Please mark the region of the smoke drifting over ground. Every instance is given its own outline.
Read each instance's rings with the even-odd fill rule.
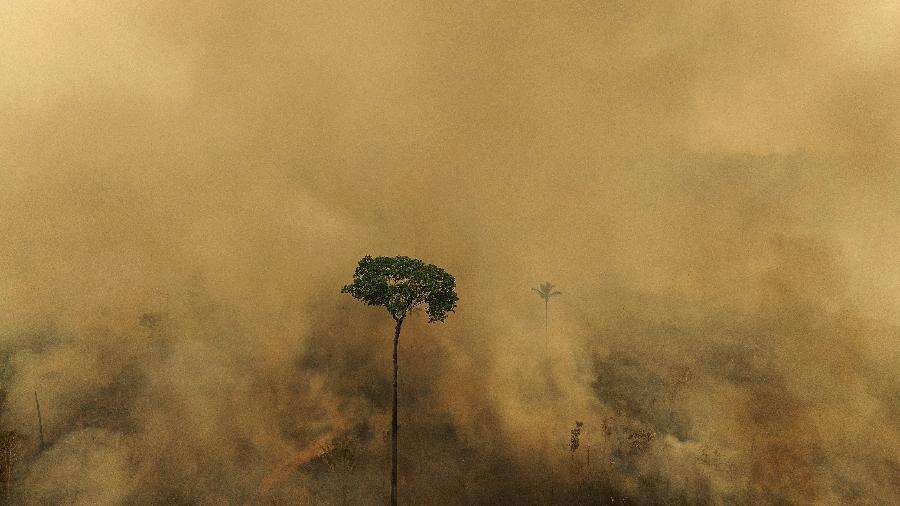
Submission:
[[[896,2],[753,3],[569,2],[443,6],[411,2],[147,3],[143,5],[13,1],[0,5],[0,341],[0,417],[5,501],[14,504],[381,504],[387,495],[391,320],[339,293],[362,255],[414,255],[456,276],[461,304],[443,325],[414,318],[401,338],[401,502],[410,504],[695,503],[723,504],[892,503],[899,499],[900,183],[898,179],[900,15]],[[551,352],[546,352],[542,302],[528,289],[548,279],[564,292],[551,302]],[[40,452],[34,392],[41,402],[46,447]],[[585,422],[578,451],[566,448],[576,420]]]

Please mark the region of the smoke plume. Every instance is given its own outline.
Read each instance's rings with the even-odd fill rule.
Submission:
[[[437,6],[427,2],[59,2],[10,0],[0,10],[0,343],[0,472],[3,500],[11,504],[382,504],[388,492],[391,319],[339,293],[362,255],[409,255],[440,266],[456,276],[460,306],[442,325],[414,316],[400,340],[400,501],[409,504],[863,504],[896,502],[900,496],[900,377],[900,183],[898,179],[900,15],[896,2],[697,2],[499,2]],[[564,293],[550,302],[550,335],[545,335],[543,303],[530,289],[550,280]],[[568,447],[575,421],[584,422],[577,450]],[[35,393],[40,402],[45,444],[40,448]]]

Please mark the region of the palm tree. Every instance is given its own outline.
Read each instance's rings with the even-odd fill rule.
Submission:
[[[547,356],[549,359],[550,353],[550,342],[549,319],[549,302],[551,297],[561,295],[561,292],[554,290],[554,284],[547,282],[540,284],[539,288],[531,288],[545,301],[545,318],[546,336]]]

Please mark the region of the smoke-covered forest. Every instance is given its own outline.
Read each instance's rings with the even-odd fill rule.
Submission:
[[[388,504],[391,489],[392,315],[342,292],[365,255],[422,259],[452,274],[458,301],[444,321],[430,322],[426,306],[408,313],[399,340],[399,504],[896,504],[900,499],[900,171],[900,44],[897,2],[458,2],[62,2],[10,0],[0,4],[0,487],[1,504]]]

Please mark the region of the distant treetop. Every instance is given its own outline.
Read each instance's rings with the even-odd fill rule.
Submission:
[[[533,288],[533,290],[537,292],[541,298],[547,301],[554,296],[561,295],[561,292],[554,290],[555,286],[552,283],[546,282],[541,284],[539,288]]]

